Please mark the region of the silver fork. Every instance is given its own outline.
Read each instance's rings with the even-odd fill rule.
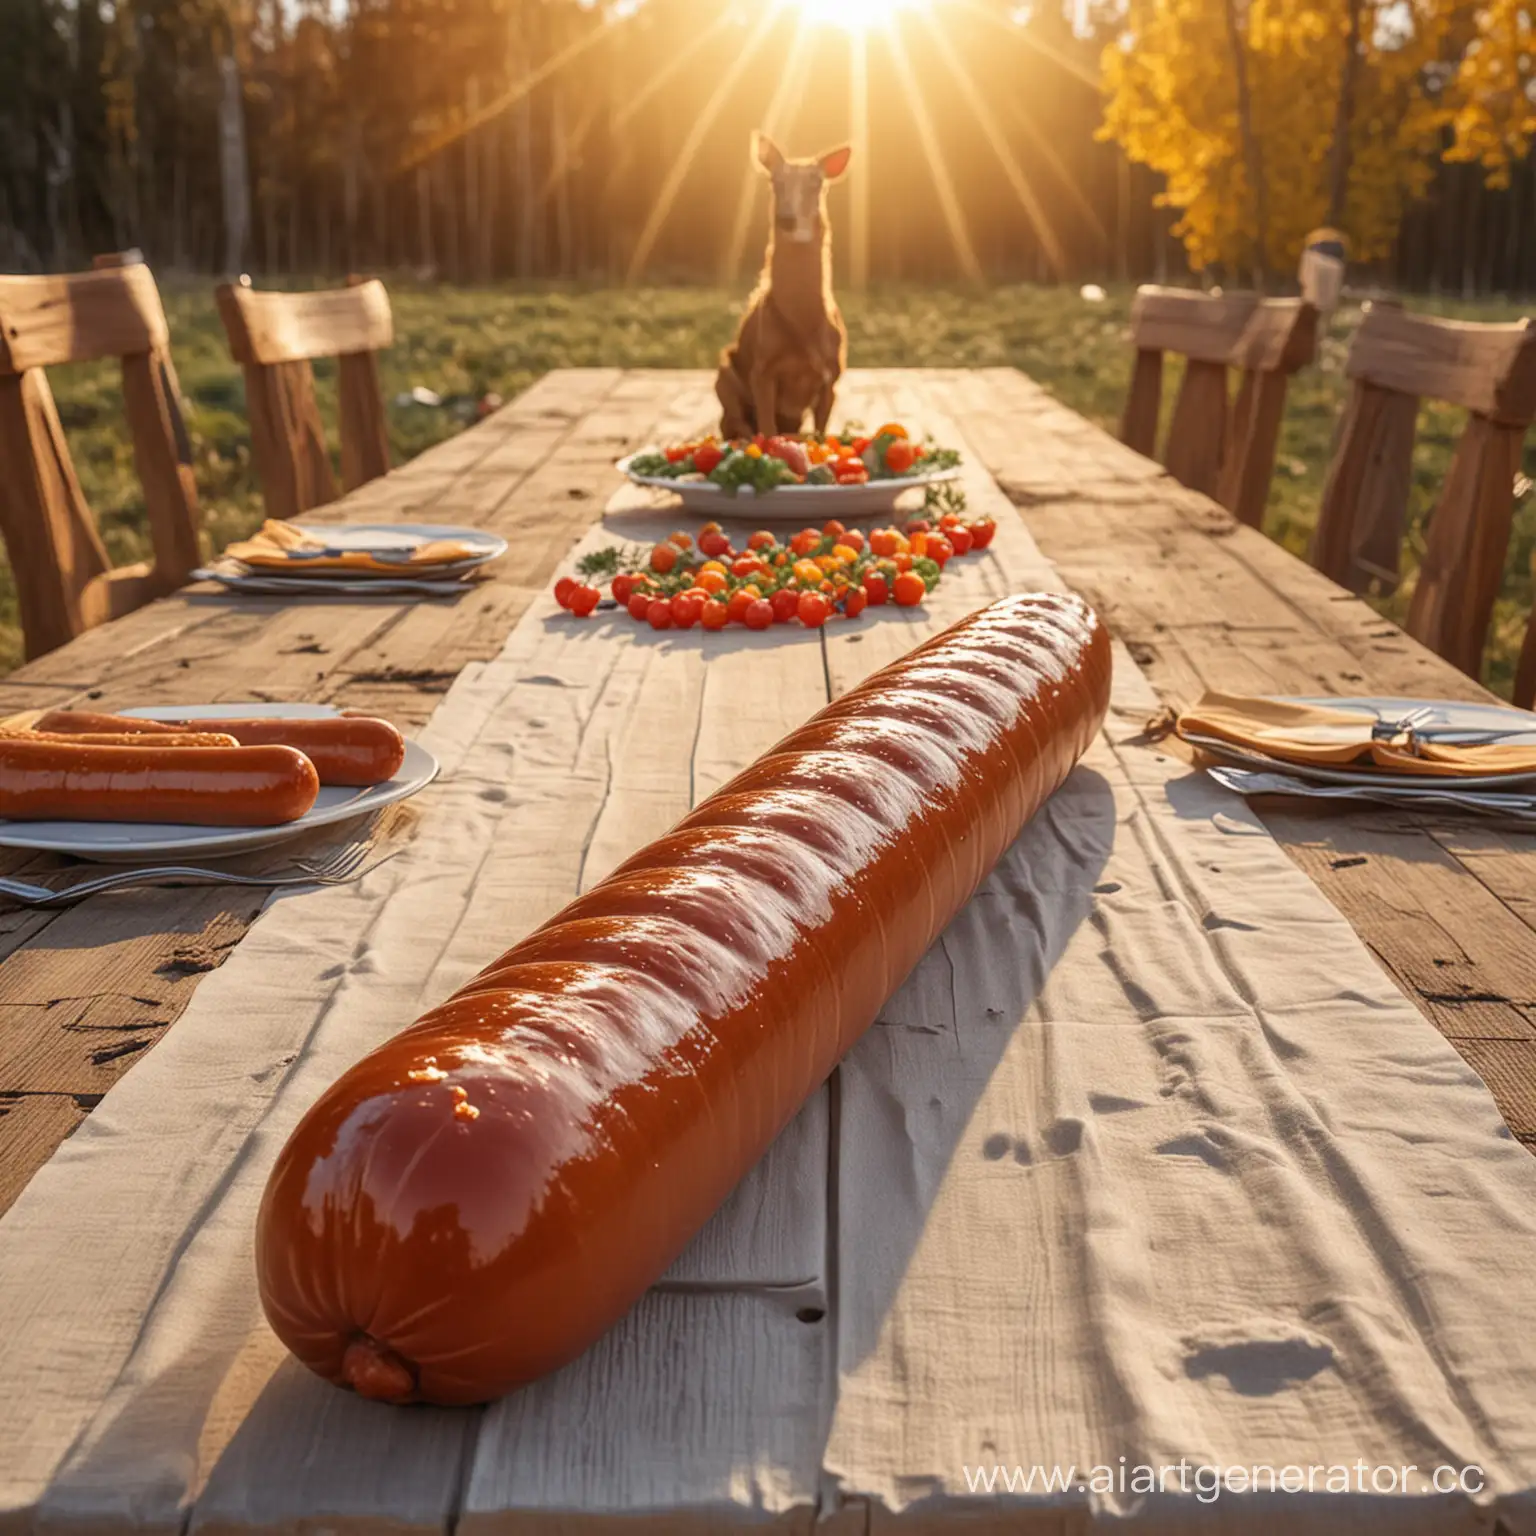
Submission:
[[[353,882],[395,855],[389,852],[371,864],[366,863],[371,847],[366,843],[354,843],[318,862],[296,862],[294,874],[251,875],[189,866],[163,866],[128,869],[57,889],[9,878],[0,878],[0,895],[25,906],[39,907],[73,902],[108,890],[139,885],[173,885],[201,882],[263,887],[279,887],[313,885],[328,886]]]

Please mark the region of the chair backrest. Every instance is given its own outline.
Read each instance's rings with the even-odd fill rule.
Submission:
[[[198,504],[189,443],[169,351],[168,326],[150,268],[134,261],[84,273],[49,276],[0,276],[0,528],[15,578],[27,656],[35,658],[102,622],[182,585],[199,563]],[[144,491],[154,560],[113,571],[78,480],[44,369],[53,366],[115,357],[121,358],[124,397],[136,467]]]
[[[1412,458],[1420,399],[1429,398],[1465,408],[1470,414],[1428,526],[1426,548],[1406,620],[1409,633],[1475,678],[1479,675],[1487,631],[1507,557],[1524,435],[1536,414],[1536,321],[1475,325],[1412,314],[1380,302],[1366,311],[1345,366],[1351,385],[1313,539],[1312,560],[1326,575],[1357,592],[1396,586],[1412,473]],[[1536,689],[1536,657],[1533,653],[1525,690]]]
[[[343,482],[348,491],[388,472],[390,466],[386,422],[375,352],[394,341],[388,294],[380,280],[355,280],[345,289],[299,293],[257,292],[243,276],[238,283],[219,286],[217,301],[232,353],[244,370],[254,459],[269,516],[286,519],[335,499],[338,493],[327,452],[315,394],[311,363],[314,358],[337,357],[339,365],[340,425]]]
[[[1267,500],[1289,376],[1311,361],[1316,350],[1317,310],[1299,299],[1264,300],[1249,292],[1216,296],[1190,290],[1141,287],[1133,303],[1131,327],[1137,357],[1122,424],[1122,441],[1148,457],[1156,457],[1156,436],[1161,400],[1164,353],[1184,355],[1187,363],[1161,460],[1180,483],[1217,499],[1247,525],[1259,526]],[[1228,369],[1238,369],[1242,380],[1235,403],[1230,398]]]

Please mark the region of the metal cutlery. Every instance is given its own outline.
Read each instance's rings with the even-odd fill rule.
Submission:
[[[293,874],[250,875],[190,866],[161,866],[126,869],[58,889],[0,876],[0,895],[24,906],[41,907],[75,902],[105,891],[138,885],[154,886],[193,883],[211,883],[274,888],[293,886],[330,886],[354,882],[395,855],[388,853],[368,864],[371,847],[366,843],[353,843],[319,862],[297,862]]]
[[[1484,744],[1501,740],[1536,734],[1536,721],[1527,721],[1510,727],[1484,728],[1467,728],[1446,724],[1434,732],[1432,739],[1451,745]],[[1394,720],[1377,720],[1371,727],[1372,741],[1389,741],[1401,736],[1407,736],[1410,748],[1418,738],[1429,738],[1429,733],[1420,728],[1434,720],[1438,712],[1433,707],[1421,706]]]

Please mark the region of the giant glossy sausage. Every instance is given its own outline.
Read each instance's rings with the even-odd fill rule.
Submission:
[[[258,1217],[259,1292],[274,1329],[320,1375],[380,1400],[465,1404],[491,1399],[570,1360],[613,1324],[658,1277],[831,1070],[1088,745],[1108,706],[1108,636],[1079,598],[1041,593],[1003,600],[965,620],[840,698],[650,845],[487,968],[464,989],[346,1072],[305,1116],[278,1157]]]
[[[189,731],[226,733],[244,746],[290,745],[312,759],[322,784],[363,788],[393,779],[403,763],[406,748],[400,732],[386,720],[356,715],[314,718],[273,717],[205,719],[175,722],[59,710],[42,715],[33,729],[46,732],[131,732],[149,736]]]
[[[320,786],[312,763],[296,749],[279,746],[161,746],[152,738],[136,746],[105,746],[14,736],[0,738],[0,818],[23,820],[71,820],[174,823],[221,826],[267,826],[290,822],[305,814],[313,805]]]

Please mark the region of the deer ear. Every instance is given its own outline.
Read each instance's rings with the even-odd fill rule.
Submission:
[[[767,134],[760,130],[754,130],[752,137],[752,158],[763,172],[771,176],[783,168],[786,158]]]
[[[839,180],[847,169],[851,156],[851,146],[844,145],[826,153],[820,157],[819,164],[824,179],[829,182]]]

